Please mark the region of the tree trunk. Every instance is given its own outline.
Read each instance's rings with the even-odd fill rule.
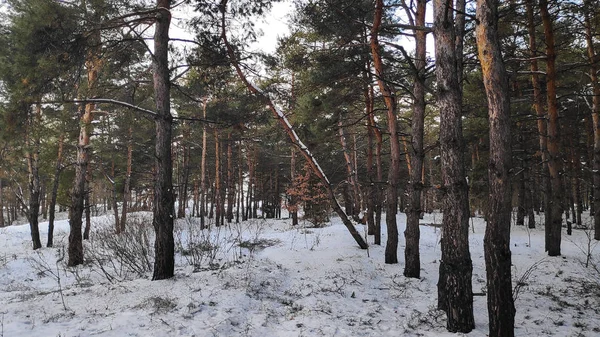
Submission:
[[[593,168],[592,172],[593,178],[593,200],[595,206],[600,205],[600,83],[598,80],[598,75],[597,56],[594,48],[592,26],[592,20],[588,11],[585,12],[585,30],[588,58],[590,65],[589,74],[593,90],[592,103],[593,142]],[[594,240],[600,240],[600,212],[594,211]],[[592,8],[595,6],[588,0],[584,1],[586,7]]]
[[[545,210],[546,218],[546,250],[549,256],[561,256],[562,209],[562,188],[560,172],[561,172],[561,162],[559,150],[559,125],[558,106],[556,88],[557,84],[556,73],[556,56],[554,35],[552,19],[549,13],[547,0],[540,0],[539,4],[544,30],[546,46],[546,58],[547,62],[546,71],[546,87],[548,116],[547,135],[547,139],[548,159],[547,163],[550,182],[549,202]]]
[[[215,206],[215,226],[218,227],[222,224],[221,221],[221,205],[222,201],[221,194],[221,185],[220,150],[219,130],[215,126],[214,130],[215,146],[215,180],[214,184]]]
[[[124,233],[126,225],[127,213],[129,210],[129,205],[131,202],[131,181],[132,165],[133,143],[132,128],[131,125],[128,129],[127,157],[127,164],[126,173],[123,192],[123,201],[121,217],[120,221],[120,227],[119,231]]]
[[[62,161],[64,141],[64,134],[61,134],[58,144],[58,151],[53,184],[51,192],[49,208],[49,221],[48,228],[47,247],[53,247],[53,239],[54,227],[55,213],[56,203],[58,191],[60,180],[60,176],[63,168],[62,165]]]
[[[4,212],[4,206],[3,189],[2,176],[0,173],[0,227],[5,227]]]
[[[345,162],[346,162],[347,176],[346,180],[351,192],[351,198],[349,198],[349,204],[350,210],[346,207],[346,213],[354,218],[354,220],[358,222],[360,220],[358,216],[360,209],[360,193],[358,187],[358,182],[355,175],[356,169],[351,157],[348,147],[344,130],[343,121],[342,123],[343,118],[340,113],[338,125],[339,129],[338,131],[339,133],[340,142],[344,156]]]
[[[82,224],[82,220],[84,209],[84,202],[86,191],[86,180],[89,157],[90,138],[93,128],[94,111],[96,106],[94,103],[86,103],[84,108],[80,108],[80,126],[76,160],[75,175],[72,192],[71,203],[69,211],[69,218],[70,228],[68,254],[68,266],[75,266],[83,263]],[[100,57],[100,53],[98,45],[100,44],[100,30],[94,32],[94,35],[91,40],[93,46],[86,55],[87,81],[88,92],[93,93],[97,84],[98,74],[103,62]]]
[[[226,47],[229,59],[232,63],[239,77],[246,86],[250,92],[259,96],[266,104],[276,118],[283,127],[293,144],[297,146],[300,151],[307,161],[313,171],[326,188],[334,210],[338,215],[349,232],[361,249],[367,249],[368,245],[354,226],[352,222],[348,217],[339,204],[329,180],[312,154],[300,139],[284,114],[273,102],[267,95],[254,84],[248,81],[241,69],[236,57],[235,52],[227,40],[226,31],[226,21],[225,16],[227,0],[221,0],[221,7],[222,13],[221,20],[222,29],[221,38]]]
[[[465,178],[462,126],[462,105],[457,66],[458,59],[462,57],[456,50],[453,11],[446,0],[434,0],[434,28],[436,63],[437,93],[437,102],[440,112],[440,142],[443,203],[442,204],[443,215],[441,247],[440,275],[438,285],[438,306],[447,313],[447,329],[451,332],[470,332],[474,327],[472,287],[472,262],[470,257],[468,237],[469,219],[468,188]]]
[[[294,211],[290,212],[292,220],[292,226],[297,226],[298,224],[298,210],[297,199],[295,194],[293,194],[290,198],[290,205]],[[291,148],[290,170],[291,169],[290,175],[290,179],[292,183],[292,185],[295,180],[296,176],[296,158],[295,149]]]
[[[200,215],[201,229],[206,228],[205,224],[206,212],[205,201],[207,193],[206,174],[206,159],[208,147],[207,144],[207,123],[205,122],[202,126],[202,144],[201,163],[200,202]],[[206,119],[206,115],[207,99],[205,98],[202,102],[203,114],[203,118]]]
[[[169,28],[171,17],[170,10],[171,0],[157,0],[157,9],[154,39],[153,79],[157,118],[155,119],[156,129],[155,163],[156,171],[153,208],[153,225],[156,237],[155,242],[155,256],[153,280],[167,279],[174,276],[174,243],[173,232],[174,200],[172,178],[172,160],[171,156],[172,128],[172,116],[170,112],[170,84],[168,55]]]
[[[34,251],[42,247],[40,237],[38,219],[39,215],[41,186],[39,172],[39,150],[40,142],[37,127],[41,126],[41,105],[38,103],[35,108],[35,114],[30,118],[26,136],[28,149],[26,155],[28,165],[29,181],[29,189],[30,193],[29,202],[28,213],[27,217],[30,223],[30,228],[33,246]]]
[[[487,298],[489,322],[489,337],[509,337],[514,336],[514,322],[515,310],[512,292],[510,237],[511,213],[511,193],[510,170],[511,166],[510,109],[510,102],[507,76],[502,58],[500,42],[498,35],[498,0],[478,0],[476,14],[478,21],[476,28],[476,35],[478,54],[482,70],[488,103],[489,135],[490,148],[488,169],[489,189],[489,203],[488,220],[484,240],[484,247],[487,281]]]
[[[425,100],[426,52],[426,32],[422,30],[414,30],[416,46],[415,61],[414,59],[415,70],[413,88],[413,113],[411,126],[412,130],[412,145],[409,152],[411,155],[411,161],[410,182],[408,187],[409,201],[406,229],[404,233],[406,242],[405,255],[405,262],[404,277],[420,278],[420,264],[419,243],[420,237],[419,220],[421,216],[421,195],[423,188],[422,174],[423,170],[424,150],[424,121],[426,104]],[[417,3],[415,23],[417,27],[425,26],[426,0],[418,0]]]
[[[226,218],[228,223],[231,223],[233,219],[233,208],[235,193],[234,173],[233,168],[233,146],[232,142],[231,131],[229,131],[227,137],[227,203]]]
[[[385,252],[385,263],[393,264],[398,262],[397,254],[398,240],[398,233],[396,217],[398,206],[398,188],[400,169],[400,162],[401,156],[397,126],[397,104],[395,94],[386,82],[381,55],[378,35],[382,20],[383,12],[383,0],[377,0],[374,15],[374,22],[371,32],[370,45],[377,82],[380,90],[383,96],[387,111],[388,131],[390,135],[390,156],[391,162],[388,174],[387,199],[386,208],[387,242]]]

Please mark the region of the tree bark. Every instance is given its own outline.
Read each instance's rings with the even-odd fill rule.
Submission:
[[[48,236],[47,239],[47,247],[53,247],[54,222],[55,218],[55,212],[58,190],[60,181],[60,177],[63,168],[62,163],[64,140],[65,135],[61,134],[59,138],[58,146],[57,159],[55,169],[54,179],[50,197],[49,212]]]
[[[89,156],[90,138],[93,128],[94,111],[96,107],[95,103],[89,102],[79,111],[80,126],[78,144],[77,143],[76,172],[72,190],[71,205],[69,211],[69,218],[70,228],[68,254],[68,266],[75,266],[83,263],[82,225],[83,226],[82,220],[84,209],[84,201],[86,193],[86,179],[88,168]],[[87,52],[85,64],[87,69],[87,82],[88,94],[92,94],[96,88],[99,72],[103,62],[100,56],[99,46],[100,42],[100,31],[96,30],[90,40],[91,47]]]
[[[208,147],[207,144],[207,123],[205,122],[202,127],[202,144],[201,163],[200,202],[200,215],[201,229],[206,228],[205,221],[206,216],[206,212],[205,201],[207,193],[206,176],[206,160]],[[202,100],[203,118],[206,119],[207,98]]]
[[[546,220],[546,250],[549,256],[561,256],[562,209],[562,187],[560,174],[561,170],[561,162],[559,150],[559,124],[558,107],[556,87],[557,86],[555,42],[552,19],[549,13],[547,0],[540,0],[539,4],[544,30],[546,46],[546,58],[547,62],[546,71],[546,87],[548,118],[547,133],[547,140],[548,158],[547,162],[550,184],[549,202],[545,210]]]
[[[172,178],[172,160],[171,156],[172,128],[172,116],[170,110],[170,84],[168,56],[169,29],[171,17],[170,8],[171,0],[157,0],[157,9],[154,39],[153,78],[155,100],[157,116],[155,120],[156,129],[155,162],[156,171],[153,208],[153,225],[156,237],[155,244],[155,258],[153,275],[152,280],[168,279],[174,276],[174,241],[173,232],[174,200]]]
[[[598,80],[598,75],[597,56],[594,47],[592,25],[592,19],[586,10],[585,17],[585,31],[588,59],[590,66],[589,73],[593,91],[592,106],[593,140],[593,168],[592,172],[593,178],[593,202],[595,206],[600,205],[600,83]],[[600,211],[594,211],[594,240],[600,240]],[[584,3],[586,7],[591,8],[594,6],[591,1],[587,0]]]
[[[297,199],[295,195],[295,194],[290,197],[290,206],[291,206],[293,210],[290,214],[292,219],[292,226],[297,226],[298,224],[298,210]],[[293,185],[296,177],[296,157],[295,150],[292,146],[291,150],[290,169],[290,179]]]
[[[469,250],[468,234],[469,220],[468,187],[465,178],[463,151],[462,120],[462,104],[457,67],[458,58],[462,57],[456,50],[453,12],[452,3],[445,0],[434,0],[434,28],[436,63],[437,93],[437,102],[440,112],[440,139],[442,170],[443,216],[441,247],[440,275],[438,285],[438,306],[447,313],[447,329],[451,332],[470,332],[474,327],[472,287],[472,263]]]
[[[214,184],[215,206],[215,226],[218,227],[222,224],[221,221],[221,206],[222,202],[221,193],[221,182],[220,147],[219,132],[218,128],[214,128],[215,148],[215,179]]]
[[[543,195],[543,200],[542,204],[546,205],[550,197],[549,175],[547,163],[548,159],[547,142],[547,122],[546,113],[544,107],[543,95],[538,74],[539,70],[537,58],[538,54],[537,49],[536,30],[536,26],[534,18],[534,0],[526,0],[525,4],[528,21],[527,26],[528,26],[529,44],[531,63],[530,67],[531,73],[531,78],[533,90],[533,104],[537,118],[537,126],[539,135],[540,157],[541,161],[540,172],[540,189]],[[533,222],[530,222],[529,227],[530,227]],[[546,233],[546,243],[547,241],[547,231]]]
[[[228,223],[231,223],[233,219],[233,208],[235,193],[234,173],[233,168],[233,144],[230,130],[227,135],[227,197],[227,201],[226,218]]]
[[[37,103],[35,107],[34,116],[30,117],[26,138],[28,147],[26,155],[28,165],[29,185],[30,196],[29,201],[28,213],[27,217],[30,223],[30,229],[34,251],[42,247],[40,237],[38,219],[39,215],[41,187],[39,172],[39,150],[40,142],[37,129],[41,124],[41,104]]]
[[[2,176],[0,173],[0,227],[5,227],[4,212],[4,204],[3,189]]]
[[[426,32],[422,30],[414,30],[416,47],[415,60],[414,59],[415,70],[413,88],[413,113],[411,125],[412,131],[412,145],[410,149],[411,159],[410,182],[408,187],[408,191],[410,199],[407,214],[407,220],[406,229],[404,233],[406,242],[405,255],[405,262],[404,277],[420,278],[420,262],[419,245],[420,235],[419,220],[421,216],[421,196],[423,188],[422,174],[423,170],[424,150],[424,121],[426,104],[425,99],[426,43]],[[425,26],[426,0],[418,0],[417,4],[415,22],[416,26]]]
[[[127,154],[127,164],[126,173],[123,192],[123,203],[121,216],[120,223],[120,227],[119,231],[124,233],[126,226],[127,214],[129,210],[129,205],[131,202],[131,180],[132,166],[133,144],[133,140],[132,129],[131,125],[128,129]]]
[[[512,292],[510,237],[511,213],[511,184],[510,170],[511,166],[510,109],[510,102],[507,76],[502,58],[500,41],[498,35],[498,0],[478,0],[476,14],[478,21],[476,28],[476,37],[478,53],[488,102],[489,136],[490,148],[488,169],[489,189],[489,204],[488,219],[484,240],[484,247],[487,281],[487,298],[489,322],[489,337],[509,337],[514,336],[514,322],[515,310]]]
[[[401,153],[398,136],[397,123],[397,104],[395,94],[386,82],[381,55],[378,35],[382,20],[383,12],[383,0],[376,0],[375,7],[373,26],[371,31],[370,46],[376,76],[376,80],[385,102],[387,113],[388,131],[390,134],[390,156],[391,162],[388,173],[388,178],[386,212],[387,240],[385,252],[385,263],[391,264],[398,263],[397,253],[398,241],[398,233],[396,216],[398,207],[398,185],[399,181]]]

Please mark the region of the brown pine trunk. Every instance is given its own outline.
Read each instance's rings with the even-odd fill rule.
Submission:
[[[61,134],[59,138],[58,147],[57,159],[55,169],[54,179],[50,197],[49,212],[48,236],[47,239],[47,247],[53,247],[54,222],[55,218],[56,205],[58,190],[60,181],[60,177],[63,168],[62,163],[64,140],[64,134]]]
[[[438,306],[447,313],[447,329],[452,332],[470,332],[474,327],[472,287],[472,263],[470,255],[468,238],[469,218],[468,189],[464,169],[462,125],[462,104],[457,67],[457,63],[462,56],[456,50],[453,9],[446,0],[434,0],[434,28],[436,63],[437,102],[440,112],[440,146],[442,169],[442,184],[441,191],[443,195],[442,208],[443,212],[440,271],[438,286]]]
[[[534,19],[534,0],[528,0],[525,2],[528,21],[529,48],[530,52],[531,62],[530,68],[531,72],[531,78],[533,90],[533,105],[536,112],[540,151],[541,157],[540,176],[539,180],[541,183],[539,187],[543,195],[543,200],[542,204],[546,205],[550,197],[550,192],[548,168],[546,164],[548,159],[547,144],[547,123],[546,114],[544,110],[544,106],[543,95],[538,74],[539,70],[537,56],[538,58],[536,35],[536,25]],[[534,223],[531,221],[529,227]],[[548,241],[546,236],[546,242]]]
[[[202,135],[202,144],[201,163],[200,202],[200,215],[201,229],[206,228],[205,224],[206,212],[205,202],[207,193],[206,174],[206,159],[208,147],[207,144],[207,124],[208,123],[204,122],[202,128],[203,128]],[[207,99],[204,99],[202,103],[203,113],[203,118],[206,119],[206,115]]]
[[[170,85],[168,57],[169,28],[171,17],[170,10],[171,0],[157,0],[157,9],[154,39],[153,78],[156,111],[158,116],[155,120],[156,130],[155,163],[156,171],[153,208],[153,225],[156,237],[155,242],[155,258],[153,275],[152,280],[168,279],[174,276],[174,243],[173,232],[174,200],[172,178],[172,160],[171,156],[172,128],[172,116],[170,112]]]
[[[424,121],[426,104],[425,99],[426,45],[426,32],[422,30],[414,30],[416,46],[415,61],[414,59],[415,70],[413,88],[413,113],[411,126],[412,130],[412,145],[409,152],[411,159],[410,182],[408,187],[409,201],[406,229],[404,233],[406,242],[405,255],[405,262],[404,277],[420,278],[420,265],[419,242],[420,237],[419,220],[421,216],[421,196],[423,188],[422,174],[423,170],[424,150]],[[420,27],[425,25],[426,0],[417,0],[415,24]]]
[[[244,221],[248,220],[244,218],[244,184],[243,171],[242,142],[240,141],[238,145],[238,182],[239,190],[238,197],[239,195],[236,216],[236,223],[239,223],[239,219],[241,214],[241,220]]]
[[[592,172],[593,178],[593,203],[597,210],[600,203],[600,83],[598,80],[598,75],[597,56],[594,48],[592,26],[592,21],[589,12],[586,11],[585,18],[585,25],[588,60],[590,64],[589,74],[593,90],[592,105],[593,140],[593,168]],[[594,211],[594,240],[600,240],[600,211]],[[592,2],[588,0],[584,2],[588,8],[594,8]]]
[[[371,125],[371,120],[372,108],[368,86],[364,87],[365,110],[368,117],[367,130],[368,140],[367,149],[367,176],[369,180],[367,200],[366,201],[367,210],[366,214],[367,222],[367,235],[375,235],[375,201],[377,190],[377,186],[375,183],[375,177],[373,160],[374,126]]]
[[[355,175],[356,171],[355,166],[351,157],[348,147],[346,137],[342,120],[344,120],[340,113],[339,119],[338,126],[339,137],[346,164],[347,176],[346,180],[351,193],[351,198],[349,198],[349,207],[350,208],[346,207],[346,213],[354,218],[355,221],[359,221],[358,215],[360,211],[360,193],[358,187],[358,182]]]
[[[40,143],[37,129],[41,124],[41,105],[37,104],[35,108],[35,114],[29,120],[28,130],[26,131],[27,147],[28,147],[26,155],[28,165],[29,185],[30,196],[27,217],[30,223],[30,229],[34,251],[42,247],[40,237],[38,220],[39,214],[41,185],[39,173],[39,149]]]
[[[97,106],[93,103],[87,103],[84,107],[80,108],[79,114],[80,126],[76,160],[75,175],[71,198],[71,205],[69,211],[69,218],[70,228],[68,254],[68,266],[75,266],[83,263],[82,227],[83,225],[82,220],[84,209],[84,202],[86,193],[86,178],[88,169],[90,137],[93,131],[93,127],[94,111]],[[97,85],[98,74],[103,62],[100,56],[99,46],[100,42],[100,31],[98,30],[93,35],[90,42],[93,47],[87,52],[85,65],[87,69],[87,86],[89,93],[93,93]]]
[[[220,151],[220,147],[219,132],[218,128],[214,128],[215,148],[215,179],[214,183],[215,213],[215,226],[221,226],[221,206],[222,202],[221,193],[221,184]]]
[[[4,206],[3,189],[2,176],[0,173],[0,227],[5,227],[4,212]]]
[[[547,0],[540,0],[539,4],[544,30],[546,46],[546,58],[547,62],[546,71],[546,87],[548,116],[547,135],[547,142],[548,158],[547,162],[550,184],[549,202],[545,210],[546,218],[546,250],[549,256],[561,256],[562,209],[562,187],[560,174],[561,170],[561,162],[559,150],[559,123],[557,95],[556,88],[557,84],[556,67],[556,56],[554,35],[552,19],[549,13]]]
[[[226,218],[228,223],[231,223],[233,219],[233,209],[235,193],[234,175],[233,166],[233,147],[232,141],[231,132],[229,130],[227,138],[227,190],[227,203]]]
[[[42,214],[42,219],[46,220],[47,218],[47,211],[46,184],[45,180],[41,180],[40,202],[40,206]]]
[[[373,26],[371,32],[370,45],[377,82],[380,90],[383,96],[387,111],[388,131],[390,135],[390,154],[391,162],[388,173],[387,199],[386,208],[386,222],[388,235],[385,252],[385,263],[392,264],[398,262],[397,254],[398,240],[398,233],[396,217],[398,206],[398,188],[401,156],[397,126],[397,104],[395,94],[386,82],[381,55],[378,35],[382,20],[383,12],[383,0],[376,0]]]
[[[297,226],[298,224],[298,210],[297,199],[295,195],[290,196],[290,205],[294,211],[290,212],[292,220],[292,226]],[[291,170],[290,175],[292,184],[294,183],[296,176],[296,158],[295,149],[291,147],[291,151],[290,168]]]
[[[127,164],[126,173],[123,192],[123,203],[121,216],[120,223],[120,227],[119,231],[121,232],[125,231],[126,225],[127,213],[129,210],[129,205],[131,202],[131,180],[132,166],[133,144],[132,128],[131,125],[128,129],[127,157]]]
[[[489,203],[488,219],[484,239],[484,247],[487,281],[487,298],[489,322],[489,337],[514,337],[514,322],[515,310],[512,292],[510,236],[511,214],[511,193],[510,170],[511,166],[510,109],[510,103],[507,74],[502,59],[500,41],[498,35],[498,1],[478,0],[476,14],[478,21],[476,28],[476,35],[478,54],[482,70],[488,103],[489,121],[490,128],[489,137],[490,146],[488,171],[489,187]]]

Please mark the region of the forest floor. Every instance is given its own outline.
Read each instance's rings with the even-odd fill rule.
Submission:
[[[440,229],[430,224],[441,224],[441,214],[426,214],[421,227],[421,279],[409,279],[402,276],[404,247],[402,241],[398,251],[401,264],[387,265],[383,262],[384,246],[371,245],[368,250],[360,250],[337,217],[324,228],[292,227],[290,220],[256,220],[221,227],[210,232],[199,230],[196,219],[177,220],[175,240],[177,244],[176,276],[170,280],[151,281],[152,233],[149,213],[137,213],[130,216],[132,223],[125,235],[113,236],[108,216],[93,217],[91,241],[85,243],[86,264],[77,268],[67,268],[65,255],[69,224],[65,219],[56,223],[56,247],[32,251],[28,225],[18,225],[0,229],[0,336],[261,336],[456,336],[445,331],[445,314],[436,309]],[[544,252],[544,230],[512,226],[511,244],[516,302],[516,336],[600,336],[600,249],[590,237],[591,231],[576,229],[570,237],[563,231],[562,256],[550,258]],[[488,329],[483,248],[484,220],[474,217],[471,221],[470,249],[473,261],[473,291],[483,296],[474,296],[476,329],[467,336],[486,336]],[[47,223],[41,223],[42,241],[46,239]],[[405,225],[405,214],[398,214],[399,225]]]

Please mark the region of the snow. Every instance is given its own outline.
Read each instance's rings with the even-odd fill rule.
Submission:
[[[204,249],[176,256],[176,276],[170,280],[150,281],[151,270],[142,274],[124,273],[111,283],[96,263],[89,262],[79,268],[67,268],[65,254],[69,223],[65,220],[56,222],[56,248],[31,249],[29,225],[17,225],[0,229],[0,314],[1,336],[368,336],[458,336],[445,331],[445,315],[435,309],[436,300],[440,229],[430,224],[441,224],[441,214],[425,214],[421,228],[422,279],[408,279],[402,276],[403,264],[387,265],[383,263],[384,246],[371,245],[368,250],[360,250],[339,219],[335,218],[324,228],[291,227],[291,220],[269,220],[257,219],[208,231],[199,231],[196,219],[177,219],[175,241],[187,250],[202,242]],[[513,279],[521,284],[516,302],[516,336],[596,336],[600,334],[600,273],[597,269],[598,254],[594,241],[588,240],[589,231],[576,229],[571,237],[563,233],[562,256],[550,258],[543,252],[544,228],[532,229],[512,226]],[[485,271],[482,246],[485,223],[480,217],[471,220],[470,246],[473,262],[473,292],[485,292]],[[98,238],[102,235],[112,236],[110,216],[99,216],[92,219],[92,242],[85,242],[86,259],[100,249]],[[467,336],[486,336],[488,331],[486,296],[475,296],[474,301],[476,329]],[[152,235],[150,213],[135,213],[129,215],[138,236]],[[116,275],[119,267],[111,269],[110,261],[103,260],[105,271]],[[587,269],[584,264],[589,246],[592,259]],[[131,242],[126,238],[120,244],[144,246],[143,242]],[[41,223],[42,241],[46,239],[47,223]],[[404,214],[398,214],[398,223],[403,227],[406,221]],[[404,246],[401,241],[398,253],[402,262]]]

